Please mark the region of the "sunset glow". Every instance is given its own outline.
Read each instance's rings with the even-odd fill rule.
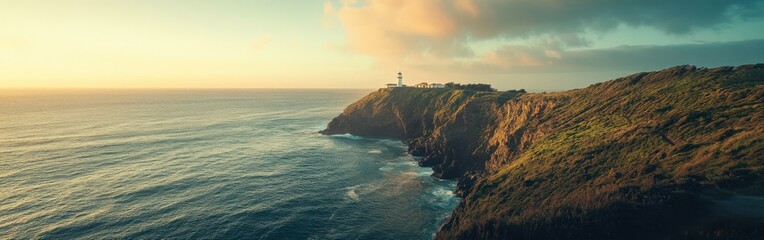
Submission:
[[[594,1],[585,1],[576,7],[565,1],[482,1],[464,0],[380,1],[214,1],[68,1],[0,1],[0,88],[375,88],[390,81],[397,71],[404,71],[412,81],[448,82],[486,81],[501,89],[519,88],[560,89],[579,87],[636,71],[653,70],[675,65],[690,64],[702,66],[732,65],[764,61],[764,22],[761,18],[762,3],[744,1],[718,2],[694,10],[704,14],[645,13],[659,8],[646,6],[601,5]],[[676,7],[673,3],[656,2],[662,9]],[[623,8],[639,8],[629,12]]]

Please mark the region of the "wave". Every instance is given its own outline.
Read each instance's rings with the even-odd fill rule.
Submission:
[[[347,196],[351,198],[353,200],[357,202],[360,201],[360,198],[356,192],[355,189],[349,189],[347,192]]]
[[[400,147],[400,142],[399,140],[384,138],[367,137],[354,135],[350,134],[338,134],[334,135],[325,135],[332,138],[338,138],[354,140],[367,140],[385,142],[393,144]]]
[[[69,104],[66,109],[46,110],[56,101],[39,101],[31,106],[24,100],[14,113],[3,115],[0,132],[10,137],[0,139],[0,183],[0,192],[13,193],[0,195],[0,238],[18,239],[123,238],[131,239],[182,238],[317,238],[321,239],[374,238],[382,230],[394,239],[426,239],[438,226],[431,226],[432,218],[453,210],[437,206],[442,202],[429,202],[433,188],[447,185],[434,178],[425,178],[432,170],[416,166],[415,158],[406,154],[406,146],[399,141],[347,135],[324,136],[314,132],[346,104],[358,96],[339,101],[332,93],[320,101],[307,101],[299,97],[275,105],[261,103],[271,98],[244,93],[235,96],[208,94],[169,95],[159,92],[111,97],[108,104],[100,98],[81,97],[81,103]],[[391,218],[406,218],[407,229],[385,221]],[[41,110],[29,112],[30,107]],[[51,124],[39,125],[41,120]]]
[[[359,140],[368,139],[366,138],[354,135],[348,134],[342,134],[340,135],[327,135],[328,137],[335,138],[341,138],[355,140]]]
[[[448,199],[452,198],[456,196],[452,190],[445,189],[441,188],[437,188],[439,189],[436,189],[432,192],[433,196],[434,196],[439,199]]]

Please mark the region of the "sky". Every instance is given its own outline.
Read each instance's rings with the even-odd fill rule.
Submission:
[[[405,83],[433,82],[488,83],[499,89],[558,90],[577,88],[638,72],[658,70],[672,66],[689,64],[704,67],[727,66],[764,62],[764,0],[641,0],[331,0],[215,0],[0,0],[0,88],[376,88],[395,81],[396,72],[403,71]]]

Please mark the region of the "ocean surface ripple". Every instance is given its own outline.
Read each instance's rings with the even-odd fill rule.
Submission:
[[[15,91],[4,90],[0,95],[0,238],[21,239],[35,238],[54,239],[146,239],[169,238],[198,239],[429,239],[459,201],[452,193],[456,182],[432,178],[430,169],[417,167],[400,141],[361,138],[353,136],[324,136],[315,134],[347,105],[369,91],[349,90],[28,90]]]

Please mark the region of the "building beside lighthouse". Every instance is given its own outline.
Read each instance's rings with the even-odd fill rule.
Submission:
[[[445,88],[445,86],[444,84],[436,83],[431,83],[424,82],[414,85],[415,88]]]

